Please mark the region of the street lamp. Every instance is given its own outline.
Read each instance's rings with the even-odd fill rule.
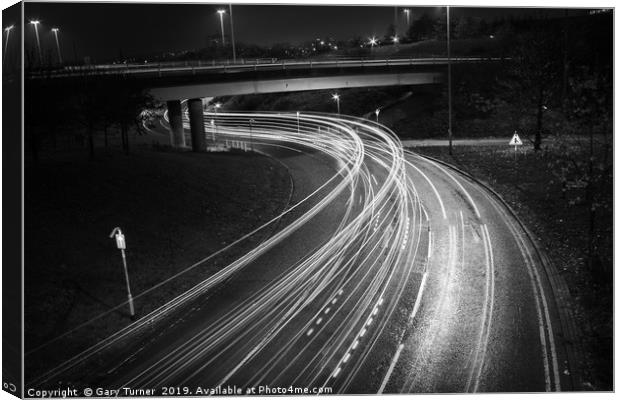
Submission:
[[[6,58],[8,47],[8,41],[10,33],[10,32],[14,27],[14,25],[12,25],[5,28],[4,29],[5,33],[6,32],[5,53],[4,51],[3,61],[3,65]]]
[[[446,6],[447,30],[447,44],[448,66],[448,125],[449,147],[449,154],[452,155],[452,110],[451,71],[451,62],[450,39],[450,10],[449,6]]]
[[[410,24],[410,9],[404,9],[403,12],[405,13],[407,24],[407,28],[409,28]]]
[[[377,41],[376,37],[373,36],[372,38],[369,38],[369,43],[371,46],[371,53],[373,53],[374,47],[377,43]]]
[[[337,112],[339,116],[340,114],[340,96],[337,94],[333,94],[332,97],[336,102],[337,106]]]
[[[233,17],[232,4],[229,4],[230,20],[231,39],[232,45],[233,59],[233,63],[236,63],[236,54],[235,41],[234,32]]]
[[[126,241],[124,235],[119,227],[115,227],[108,237],[114,238],[118,249],[121,251],[123,265],[125,278],[126,282],[126,287],[131,321],[135,320],[135,313],[133,299],[130,288],[130,284],[128,272],[125,252],[126,246]]]
[[[217,110],[221,107],[221,103],[217,102],[219,103],[215,103],[214,106],[215,119],[217,119]],[[216,135],[217,133],[219,137],[218,127],[217,123],[215,126],[216,131]]]
[[[57,28],[53,28],[51,29],[54,34],[56,43],[57,50],[59,62],[61,64],[63,63],[59,45],[58,33],[59,29]]]
[[[226,12],[226,10],[224,9],[220,9],[216,11],[219,14],[221,27],[222,45],[223,47],[225,44],[224,31],[223,16]]]
[[[396,35],[392,37],[392,40],[395,46],[396,45],[399,43],[399,37]]]
[[[297,133],[300,134],[300,112],[298,111],[296,112],[297,120]]]
[[[42,65],[42,55],[40,41],[38,30],[38,24],[41,22],[37,20],[31,20],[30,22],[34,27],[37,44],[38,51],[39,57],[39,61]]]
[[[379,122],[378,118],[379,116],[380,110],[378,107],[375,111],[376,116],[376,120],[377,124]]]
[[[250,146],[252,152],[253,150],[253,145],[252,132],[253,124],[255,121],[254,119],[250,119],[249,121],[250,129]]]

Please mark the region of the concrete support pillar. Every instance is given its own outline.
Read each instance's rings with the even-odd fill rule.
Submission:
[[[202,101],[200,98],[188,99],[188,105],[190,125],[192,145],[192,151],[197,152],[206,151],[206,141],[204,123]]]
[[[180,100],[171,100],[167,102],[168,113],[169,125],[170,123],[171,146],[175,148],[181,147],[185,147],[185,139],[183,126],[182,119],[182,115],[181,104]]]

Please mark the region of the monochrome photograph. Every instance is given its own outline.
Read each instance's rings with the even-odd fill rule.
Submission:
[[[416,3],[234,2],[27,1],[3,4],[3,309],[2,380],[6,398],[56,398],[468,394],[477,393],[614,392],[613,170],[614,166],[614,8],[552,5],[438,5]]]

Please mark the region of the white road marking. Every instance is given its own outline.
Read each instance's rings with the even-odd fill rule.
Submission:
[[[401,343],[398,348],[397,351],[394,356],[386,374],[378,391],[377,394],[382,394],[389,380],[402,351],[405,345]]]

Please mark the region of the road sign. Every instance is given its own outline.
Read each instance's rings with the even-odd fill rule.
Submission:
[[[510,145],[518,146],[523,144],[517,133],[515,132],[509,144]]]

